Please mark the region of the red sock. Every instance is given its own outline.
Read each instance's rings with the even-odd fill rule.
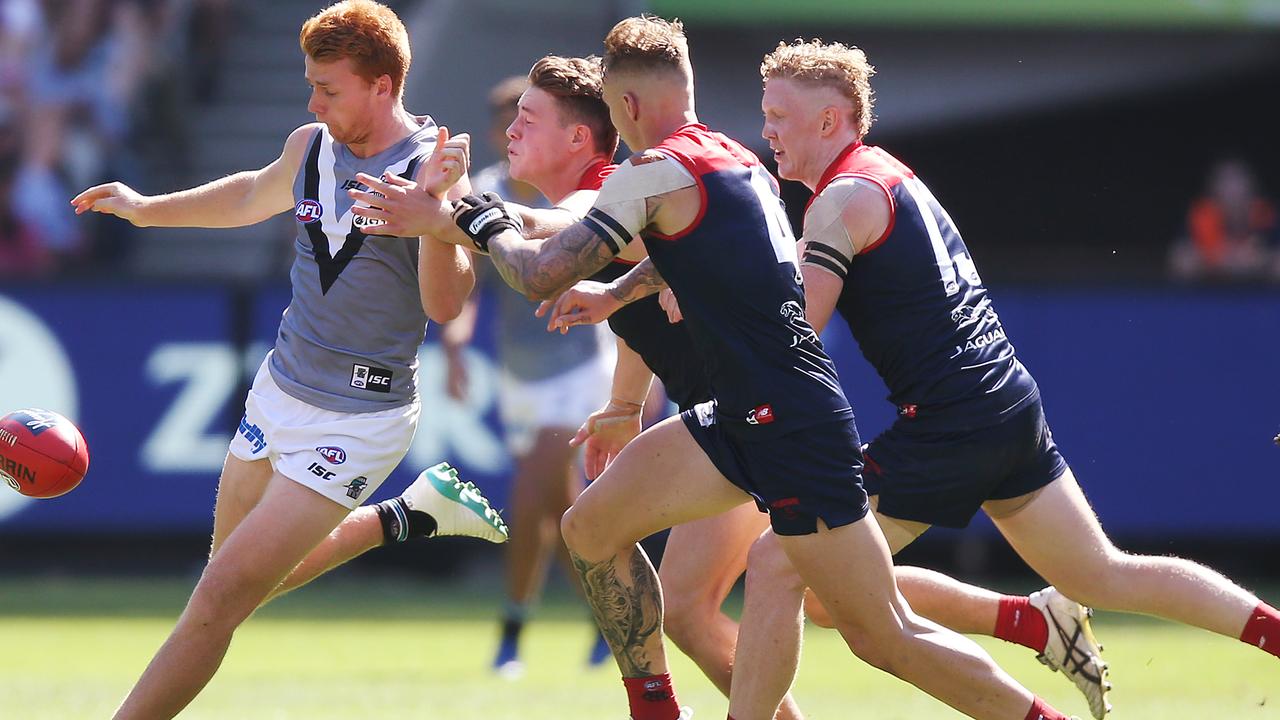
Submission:
[[[677,720],[680,712],[674,693],[669,673],[665,673],[660,675],[634,678],[624,677],[623,681],[627,691],[632,720]]]
[[[1070,720],[1069,717],[1056,710],[1044,703],[1042,699],[1035,697],[1033,703],[1024,720]]]
[[[1280,611],[1264,603],[1260,603],[1252,613],[1240,637],[1241,641],[1259,648],[1280,658]]]
[[[1048,637],[1048,627],[1042,613],[1031,605],[1028,597],[1007,596],[1000,598],[994,636],[1000,639],[1025,646],[1038,652],[1044,652]]]

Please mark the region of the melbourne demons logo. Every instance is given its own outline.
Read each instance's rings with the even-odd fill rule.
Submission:
[[[295,209],[295,216],[298,221],[303,223],[307,223],[319,221],[322,216],[323,209],[321,205],[318,201],[310,199],[303,199],[296,204]]]
[[[332,464],[336,465],[340,465],[344,463],[346,459],[346,453],[342,448],[334,446],[324,446],[322,447],[317,447],[316,451]]]

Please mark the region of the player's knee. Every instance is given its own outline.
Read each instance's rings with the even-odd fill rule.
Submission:
[[[872,666],[887,672],[893,673],[895,665],[894,660],[898,653],[898,641],[905,641],[906,637],[894,637],[899,633],[873,633],[864,628],[852,627],[842,627],[840,631],[847,644],[853,653],[862,660]]]
[[[247,618],[257,606],[261,599],[254,600],[242,581],[233,574],[210,568],[202,576],[193,593],[185,613],[189,621],[210,631],[231,631]]]
[[[748,556],[748,582],[755,586],[766,586],[775,591],[797,591],[803,589],[803,580],[795,569],[775,536],[767,533],[753,543]]]
[[[607,537],[601,531],[602,525],[576,504],[565,511],[560,520],[560,530],[566,546],[573,555],[589,560],[600,560],[616,554],[616,550]]]
[[[719,606],[707,598],[694,594],[670,591],[664,585],[664,610],[663,631],[685,654],[695,654],[710,636],[715,623],[715,617],[719,612]]]

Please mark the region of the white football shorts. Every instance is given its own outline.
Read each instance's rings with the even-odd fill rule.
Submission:
[[[244,461],[269,459],[275,471],[350,509],[356,508],[380,486],[406,455],[417,428],[421,407],[418,401],[388,410],[365,413],[341,413],[318,408],[290,396],[278,387],[268,369],[269,358],[259,369],[246,401],[245,414],[230,445],[231,454]]]
[[[616,353],[611,350],[599,353],[587,361],[550,378],[534,381],[521,380],[506,373],[501,373],[498,403],[508,450],[515,456],[525,455],[532,450],[538,434],[543,428],[568,430],[569,436],[564,438],[565,443],[591,413],[603,407],[610,397],[613,371]]]

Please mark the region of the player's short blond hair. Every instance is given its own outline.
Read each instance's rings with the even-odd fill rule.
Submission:
[[[686,72],[689,65],[688,43],[682,23],[678,19],[669,21],[656,16],[647,14],[625,19],[616,24],[605,37],[603,67],[604,73],[635,70],[645,71],[664,70]]]
[[[302,51],[317,62],[331,62],[346,58],[351,60],[358,75],[371,83],[384,74],[390,77],[394,94],[400,98],[411,60],[410,44],[406,28],[396,13],[386,6],[372,0],[343,0],[326,8],[306,21],[301,28],[299,40]]]
[[[782,78],[833,88],[850,100],[853,106],[853,119],[859,137],[865,136],[872,125],[874,100],[870,80],[876,69],[868,62],[865,52],[859,48],[838,43],[826,43],[816,39],[809,41],[797,40],[790,44],[780,43],[774,51],[764,57],[760,70],[762,79]]]
[[[548,55],[535,63],[528,76],[528,84],[552,95],[556,100],[562,119],[588,126],[590,130],[597,150],[612,157],[618,145],[618,133],[611,120],[609,110],[602,97],[602,80],[603,76],[601,58],[594,56],[583,58]]]

